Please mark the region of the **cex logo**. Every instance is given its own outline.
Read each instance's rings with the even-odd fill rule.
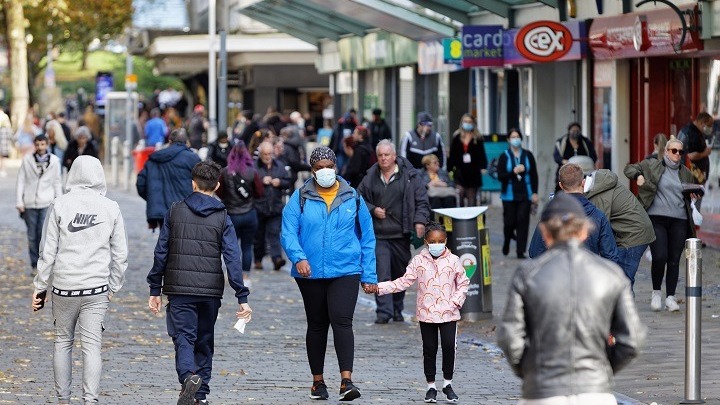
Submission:
[[[530,60],[538,62],[547,62],[556,60],[562,57],[570,51],[573,40],[571,32],[564,25],[551,21],[538,21],[527,25],[518,31],[515,40],[516,47],[521,55]]]

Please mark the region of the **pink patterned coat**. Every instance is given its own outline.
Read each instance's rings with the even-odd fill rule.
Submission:
[[[425,248],[411,260],[403,276],[393,281],[386,281],[378,284],[379,291],[377,295],[382,295],[404,291],[417,280],[418,284],[417,293],[417,318],[419,322],[434,323],[442,323],[460,320],[460,309],[465,301],[469,283],[464,267],[460,263],[459,257],[453,254],[447,249],[435,260]]]

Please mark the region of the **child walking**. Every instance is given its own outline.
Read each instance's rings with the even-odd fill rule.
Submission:
[[[469,280],[458,256],[454,255],[446,246],[447,234],[443,226],[436,222],[431,222],[426,225],[425,240],[426,247],[411,260],[403,276],[393,281],[382,282],[378,284],[378,295],[382,295],[404,291],[417,280],[418,284],[416,310],[423,342],[424,371],[428,387],[424,401],[428,403],[437,403],[437,390],[435,382],[438,334],[442,348],[442,368],[444,381],[442,391],[446,396],[448,402],[457,402],[458,398],[451,386],[454,371],[457,325],[460,315],[460,309],[465,301]]]
[[[225,261],[229,283],[234,290],[239,306],[236,316],[250,322],[252,310],[247,304],[249,289],[244,285],[238,243],[232,222],[223,204],[212,196],[219,186],[220,166],[211,162],[199,162],[192,169],[192,181],[193,193],[182,201],[173,204],[165,217],[155,249],[154,264],[147,278],[150,288],[149,309],[158,314],[162,305],[161,293],[168,296],[167,315],[167,328],[175,346],[176,368],[179,381],[182,385],[177,405],[206,404],[212,370],[212,362],[214,350],[214,328],[225,286],[221,257]]]

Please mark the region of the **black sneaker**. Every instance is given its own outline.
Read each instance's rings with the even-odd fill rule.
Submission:
[[[273,260],[274,266],[274,270],[277,271],[279,271],[286,263],[287,262],[283,259],[279,257],[274,259]]]
[[[317,400],[329,400],[329,394],[327,390],[327,387],[323,379],[318,381],[314,381],[311,389],[310,398]]]
[[[354,385],[350,379],[342,379],[339,394],[339,401],[351,401],[360,397],[361,395],[359,390]]]
[[[393,320],[395,322],[404,322],[404,318],[401,311],[394,311]]]
[[[196,400],[195,404],[196,403],[198,405],[210,405],[210,402],[206,399],[204,400]]]
[[[424,401],[426,403],[436,403],[437,401],[437,390],[434,388],[430,388],[426,393]]]
[[[200,376],[193,374],[185,379],[182,385],[182,389],[179,397],[176,405],[196,405],[195,395],[202,383],[202,380]]]
[[[458,402],[459,398],[458,397],[454,392],[451,386],[452,385],[448,385],[442,389],[442,391],[446,396],[447,398],[447,402],[451,402],[453,403]]]

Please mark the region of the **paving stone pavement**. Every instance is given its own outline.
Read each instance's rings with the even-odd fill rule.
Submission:
[[[209,399],[215,404],[310,404],[308,397],[310,377],[304,347],[305,320],[300,295],[294,282],[287,272],[267,270],[253,272],[250,303],[255,313],[243,336],[233,329],[235,305],[228,287],[217,323],[214,371]],[[107,196],[118,201],[127,224],[131,255],[125,286],[114,298],[105,321],[101,404],[175,404],[179,386],[175,375],[172,343],[166,332],[164,314],[154,315],[147,310],[147,287],[145,279],[152,262],[152,252],[157,235],[147,230],[144,218],[145,203],[134,193],[111,189]],[[0,403],[27,404],[55,403],[52,370],[52,319],[50,306],[34,314],[28,305],[32,291],[30,271],[28,267],[24,225],[14,210],[14,191],[15,171],[11,167],[8,178],[0,178],[0,288]],[[356,356],[353,379],[364,394],[356,403],[421,403],[425,391],[419,329],[415,321],[374,325],[373,297],[362,294],[355,315]],[[515,404],[519,398],[520,380],[513,375],[495,344],[495,326],[502,312],[508,284],[518,260],[501,256],[502,230],[501,208],[492,207],[488,215],[492,246],[494,319],[488,321],[460,324],[455,378],[453,385],[464,404]],[[684,305],[680,314],[652,313],[649,309],[649,263],[644,262],[638,275],[637,300],[642,319],[649,327],[648,340],[642,356],[617,376],[616,387],[620,403],[677,404],[683,397]],[[706,249],[705,254],[705,297],[703,301],[703,391],[708,403],[717,403],[720,396],[720,370],[716,368],[720,345],[715,338],[720,331],[719,306],[720,280],[716,271],[720,256],[717,251]],[[326,378],[334,403],[339,383],[336,360],[330,339],[326,361]],[[81,402],[80,346],[75,350],[74,401]],[[410,291],[406,299],[406,313],[413,314],[415,293]],[[685,291],[682,276],[678,291]]]

